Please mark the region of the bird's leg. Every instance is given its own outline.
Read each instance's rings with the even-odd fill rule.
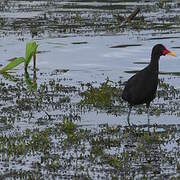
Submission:
[[[150,103],[147,103],[146,105],[147,111],[148,123],[148,132],[151,132],[149,131],[150,123],[150,119],[149,115],[150,117],[149,112]]]
[[[132,107],[133,106],[129,105],[129,110],[127,118],[128,125],[130,126],[130,120],[129,122],[130,118],[130,115]]]
[[[149,125],[149,121],[150,117],[149,119],[150,114],[149,116],[149,111],[150,103],[147,103],[146,105],[147,111],[148,123]]]
[[[147,110],[148,124],[149,124],[150,119],[149,108]]]

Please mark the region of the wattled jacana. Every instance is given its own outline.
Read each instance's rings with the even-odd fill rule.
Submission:
[[[159,62],[160,56],[164,55],[164,56],[168,54],[175,57],[177,55],[169,50],[168,51],[166,47],[161,44],[158,44],[153,47],[151,56],[151,60],[148,66],[138,72],[128,80],[123,91],[122,96],[123,100],[127,101],[129,104],[128,122],[129,124],[129,118],[132,107],[132,106],[146,103],[147,110],[149,110],[150,103],[155,97],[158,83]],[[149,119],[149,111],[148,112],[148,121]]]

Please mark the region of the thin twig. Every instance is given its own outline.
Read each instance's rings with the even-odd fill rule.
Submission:
[[[125,20],[121,23],[119,27],[125,26],[124,25],[128,22],[129,22],[134,19],[136,15],[140,12],[140,8],[138,7],[136,7],[136,8]]]
[[[49,114],[45,111],[44,111],[46,115],[47,115],[49,120],[51,119],[51,115]]]

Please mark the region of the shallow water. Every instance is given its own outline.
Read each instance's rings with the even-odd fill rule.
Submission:
[[[27,176],[38,177],[47,179],[50,175],[56,179],[61,178],[87,178],[91,179],[100,178],[123,178],[128,177],[145,178],[164,178],[179,177],[180,162],[179,155],[179,125],[180,121],[179,102],[179,90],[175,96],[176,91],[170,88],[180,89],[180,57],[179,45],[180,33],[180,20],[178,14],[180,10],[179,0],[169,1],[165,4],[160,1],[136,1],[130,0],[125,2],[119,0],[103,1],[58,1],[52,2],[44,0],[40,1],[5,1],[0,4],[0,51],[1,57],[0,62],[3,66],[7,64],[9,59],[20,56],[24,56],[27,41],[34,40],[38,42],[37,63],[37,81],[38,93],[26,91],[27,87],[24,76],[23,64],[10,74],[17,78],[19,83],[8,80],[1,76],[2,87],[1,92],[1,119],[0,126],[2,130],[1,137],[1,156],[0,165],[2,179],[6,174],[10,177],[27,178],[23,173],[29,172]],[[127,104],[122,103],[116,113],[105,107],[96,107],[80,109],[77,104],[83,97],[79,94],[88,88],[82,88],[82,84],[89,83],[98,88],[108,77],[112,82],[125,81],[132,76],[132,72],[142,69],[149,62],[152,48],[156,43],[161,43],[177,54],[176,58],[168,56],[161,57],[159,78],[173,87],[159,88],[160,93],[168,93],[154,100],[150,110],[150,124],[148,124],[145,106],[134,107],[130,118],[132,127],[126,122],[127,112]],[[124,27],[120,28],[123,17],[126,17],[134,10],[135,6],[139,6],[141,11],[137,18]],[[64,115],[68,117],[78,126],[74,131],[64,125]],[[12,139],[4,138],[5,134],[14,136],[17,147],[10,146]],[[31,78],[34,76],[30,66],[29,73]],[[78,132],[87,128],[91,132]],[[28,136],[29,128],[33,136]],[[23,153],[18,149],[22,149],[28,153]],[[42,146],[36,142],[43,142]],[[97,146],[97,151],[92,148]],[[26,132],[26,137],[22,134]],[[119,88],[123,87],[122,83]],[[17,131],[20,135],[15,134]],[[15,153],[12,149],[16,149]]]

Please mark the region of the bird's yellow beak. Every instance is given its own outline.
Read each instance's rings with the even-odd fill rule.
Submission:
[[[175,57],[176,57],[176,54],[171,51],[170,50],[167,54],[172,56]]]

